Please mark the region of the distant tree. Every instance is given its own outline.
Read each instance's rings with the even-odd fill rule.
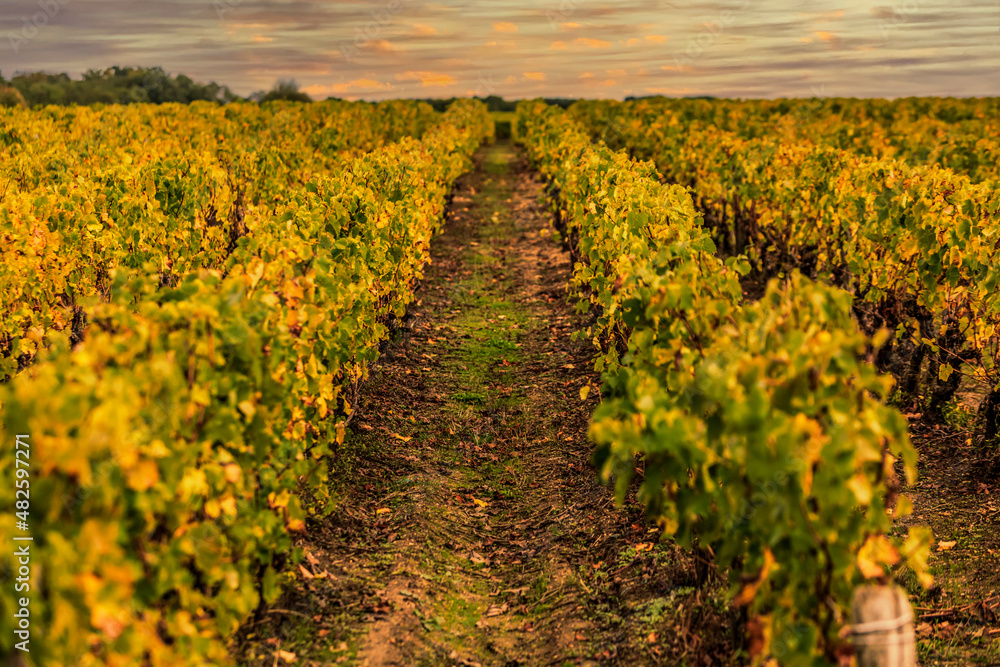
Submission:
[[[484,98],[480,98],[487,106],[488,110],[492,112],[506,112],[516,110],[516,102],[504,100],[502,97],[495,95],[490,95]]]
[[[564,109],[568,108],[572,104],[577,101],[575,98],[544,98],[544,102],[549,105],[558,106]]]
[[[300,91],[297,82],[293,79],[287,80],[279,80],[271,90],[264,93],[257,99],[261,104],[275,100],[283,100],[299,102],[312,102],[311,97],[307,94]],[[251,96],[252,100],[258,94],[256,93]]]
[[[80,80],[72,80],[67,74],[19,73],[10,82],[22,95],[30,106],[42,105],[97,104],[164,103],[172,102],[185,103],[200,100],[227,103],[241,99],[224,86],[215,83],[199,84],[183,74],[174,78],[160,67],[144,68],[114,66],[103,70],[92,69],[85,72]]]
[[[17,107],[28,108],[26,101],[18,90],[10,86],[0,83],[0,107]]]

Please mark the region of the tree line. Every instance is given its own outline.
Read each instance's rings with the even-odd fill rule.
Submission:
[[[196,82],[184,74],[171,75],[159,67],[125,67],[116,66],[101,70],[90,69],[79,79],[72,79],[67,73],[53,74],[42,72],[18,73],[7,81],[0,72],[0,107],[20,106],[26,108],[50,105],[76,105],[154,103],[190,103],[196,101],[212,101],[222,104],[239,101],[265,102],[276,100],[311,102],[311,97],[300,89],[295,80],[280,80],[269,90],[257,91],[244,98],[235,94],[226,86],[213,82],[206,84]],[[517,102],[491,95],[481,99],[491,111],[514,111]],[[438,111],[443,112],[456,98],[443,99],[425,99]],[[547,103],[565,107],[575,101],[571,99],[550,99]]]

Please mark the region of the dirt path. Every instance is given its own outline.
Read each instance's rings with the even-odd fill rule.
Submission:
[[[725,664],[733,650],[729,613],[718,585],[695,591],[693,563],[671,544],[658,544],[658,533],[630,506],[616,510],[610,490],[597,483],[585,430],[599,392],[589,344],[570,338],[586,322],[567,302],[565,284],[572,270],[568,255],[551,236],[541,183],[509,144],[498,144],[481,150],[475,171],[458,182],[444,233],[434,240],[433,257],[410,318],[364,393],[365,402],[331,477],[341,502],[331,517],[313,522],[302,545],[307,557],[286,581],[283,599],[247,624],[234,650],[241,664],[485,665],[614,664]],[[580,388],[591,384],[590,398],[580,400]]]
[[[910,435],[919,453],[917,484],[905,490],[913,504],[913,514],[900,521],[899,533],[904,534],[905,527],[916,525],[930,526],[935,536],[928,564],[936,585],[930,590],[925,590],[908,569],[901,569],[896,580],[909,591],[917,618],[915,623],[920,663],[931,665],[1000,665],[1000,533],[996,530],[1000,509],[1000,484],[991,472],[996,464],[995,454],[983,447],[975,430],[975,412],[959,404],[946,412],[946,424],[925,421],[920,413],[910,414]]]

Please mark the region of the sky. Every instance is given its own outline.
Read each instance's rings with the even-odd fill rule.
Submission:
[[[508,99],[541,97],[606,98],[660,94],[672,96],[708,95],[749,98],[802,97],[1000,96],[1000,0],[901,0],[895,4],[849,0],[636,1],[540,0],[530,3],[461,0],[430,2],[415,0],[0,0],[0,72],[9,77],[20,71],[65,72],[76,78],[86,70],[120,66],[154,66],[204,82],[215,81],[242,95],[272,87],[278,79],[293,79],[314,98],[370,99],[499,95]]]

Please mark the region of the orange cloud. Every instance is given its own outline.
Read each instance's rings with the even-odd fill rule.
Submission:
[[[496,22],[492,24],[492,26],[494,31],[499,32],[507,32],[514,33],[518,32],[518,27],[516,24],[509,22]]]
[[[566,22],[558,24],[561,30],[569,30],[581,27],[581,24],[574,22]]]
[[[411,34],[415,36],[430,36],[438,34],[437,29],[430,25],[418,23],[413,23]]]
[[[540,81],[545,81],[546,77],[543,72],[524,72],[523,75],[526,79]]]
[[[628,47],[634,46],[643,42],[650,44],[664,44],[668,39],[667,37],[660,35],[645,35],[642,39],[636,38],[629,38],[625,43]]]
[[[612,42],[598,39],[588,38],[575,38],[572,43],[589,48],[607,48],[612,46]]]
[[[273,29],[272,25],[266,23],[246,22],[235,22],[227,25],[226,30],[226,34],[231,36],[242,30],[264,30]]]
[[[314,85],[301,89],[311,96],[317,96],[331,92],[339,94],[360,91],[385,90],[391,88],[391,84],[385,83],[369,78],[360,78],[345,83],[335,84],[329,87],[320,85]]]
[[[840,38],[835,34],[825,31],[814,31],[813,35],[820,40],[828,43],[833,47],[837,47],[840,42]]]
[[[269,43],[274,41],[274,38],[258,34],[253,36],[253,42],[258,43]]]
[[[400,50],[400,49],[388,41],[383,39],[376,40],[373,40],[370,44],[377,52],[390,53],[394,53]]]
[[[627,74],[626,70],[622,69],[609,69],[605,72],[611,76],[625,77]]]
[[[658,87],[648,87],[644,89],[648,93],[658,95],[666,95],[670,96],[675,95],[684,95],[701,92],[691,88],[680,88]]]
[[[441,87],[455,84],[456,80],[450,75],[444,73],[440,73],[425,71],[408,71],[401,74],[396,75],[396,79],[402,81],[407,81],[416,80],[421,82],[423,87]]]
[[[550,50],[563,50],[567,49],[567,44],[563,41],[556,41],[551,43]]]

